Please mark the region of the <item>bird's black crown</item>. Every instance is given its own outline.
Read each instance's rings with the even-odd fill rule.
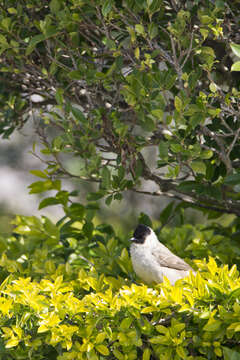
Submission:
[[[144,243],[145,240],[147,236],[151,234],[151,232],[150,228],[145,225],[141,224],[139,224],[135,230],[133,236],[133,237],[137,243]]]

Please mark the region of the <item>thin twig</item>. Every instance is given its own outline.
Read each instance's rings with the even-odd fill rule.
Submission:
[[[187,52],[186,56],[182,64],[181,63],[181,68],[182,70],[189,57],[191,53],[192,49],[194,35],[194,31],[192,31],[190,41],[190,45]]]

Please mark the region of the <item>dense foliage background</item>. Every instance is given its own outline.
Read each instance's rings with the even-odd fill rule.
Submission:
[[[94,1],[76,0],[28,1],[0,0],[0,135],[11,142],[11,134],[27,125],[33,127],[37,140],[32,145],[32,153],[39,161],[39,168],[30,172],[39,179],[29,186],[31,194],[40,194],[39,210],[51,207],[61,208],[64,214],[57,223],[45,216],[16,216],[12,234],[0,237],[0,294],[0,354],[3,359],[90,359],[133,359],[215,359],[240,360],[239,334],[240,330],[240,278],[237,268],[240,264],[239,231],[240,199],[239,195],[240,169],[240,60],[239,5],[237,1],[117,0]],[[172,286],[166,281],[160,285],[148,287],[135,278],[127,250],[130,232],[136,224],[136,216],[138,221],[154,227],[161,241],[173,251],[190,262],[198,273]],[[121,200],[126,195],[133,216],[126,226],[119,215],[112,225],[109,215],[115,203]],[[160,206],[153,223],[146,214],[146,195]],[[189,209],[198,210],[194,223],[190,223]],[[171,201],[161,211],[163,195]],[[66,190],[65,179],[72,183],[72,191]],[[138,200],[142,195],[145,200],[140,209]]]

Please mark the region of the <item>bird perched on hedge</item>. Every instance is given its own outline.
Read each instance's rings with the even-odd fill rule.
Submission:
[[[140,279],[149,284],[154,282],[158,283],[162,282],[164,276],[169,279],[170,283],[173,285],[179,279],[188,276],[190,271],[194,271],[186,262],[174,254],[166,247],[160,243],[154,231],[150,227],[140,224],[139,223],[131,239],[130,253],[134,271]]]

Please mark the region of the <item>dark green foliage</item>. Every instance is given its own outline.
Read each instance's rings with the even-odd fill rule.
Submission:
[[[109,206],[113,200],[122,200],[121,192],[126,190],[137,191],[142,179],[154,181],[163,193],[199,207],[239,215],[238,175],[239,151],[239,76],[237,70],[240,52],[236,33],[239,8],[232,2],[199,2],[152,1],[132,2],[102,1],[94,2],[73,0],[67,3],[59,0],[52,0],[48,5],[44,2],[3,1],[0,19],[1,86],[0,90],[1,120],[0,131],[5,138],[16,128],[32,117],[38,125],[37,131],[45,148],[41,152],[51,158],[50,162],[46,160],[46,178],[62,175],[84,179],[99,183],[99,191],[87,197],[91,202],[104,197]],[[60,153],[79,158],[79,173],[70,173]],[[150,170],[141,150],[150,146],[157,148],[158,156]],[[31,192],[37,192],[55,186],[47,182],[32,184]],[[42,96],[40,101],[34,99],[33,94]],[[50,205],[49,201],[40,205]]]

